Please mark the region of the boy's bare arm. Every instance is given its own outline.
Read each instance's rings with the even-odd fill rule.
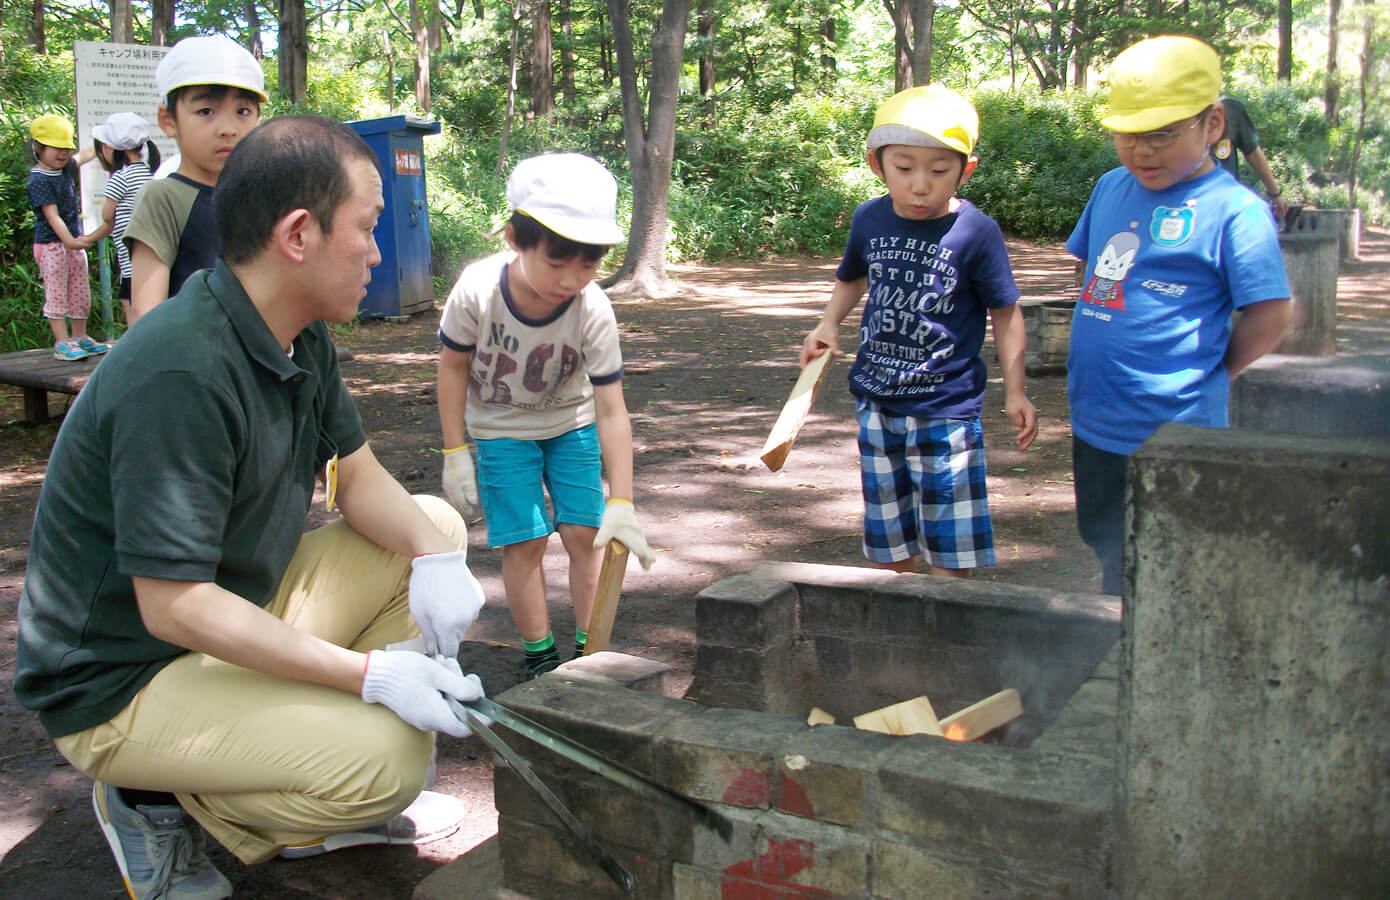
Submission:
[[[1292,301],[1288,299],[1274,299],[1251,304],[1242,310],[1233,328],[1224,361],[1230,378],[1234,379],[1244,369],[1277,346],[1292,318]]]
[[[168,298],[170,269],[148,244],[133,239],[130,244],[132,303],[131,324]]]
[[[850,282],[836,281],[830,299],[818,325],[809,333],[800,352],[799,363],[803,367],[810,361],[828,350],[834,356],[843,355],[838,344],[838,327],[862,297],[867,284],[867,277]]]
[[[90,245],[90,240],[84,237],[75,238],[71,233],[58,212],[56,204],[45,204],[40,208],[46,220],[63,245],[69,249],[86,250]]]
[[[437,368],[437,400],[443,445],[442,449],[448,450],[462,446],[466,440],[465,410],[468,386],[468,375],[473,353],[459,351],[443,346]]]
[[[1005,413],[1017,429],[1017,447],[1024,451],[1033,442],[1037,432],[1037,411],[1026,395],[1025,378],[1026,327],[1021,312],[1016,303],[990,310],[995,345],[1003,378],[1005,393]]]
[[[594,386],[598,433],[603,464],[608,477],[609,489],[609,499],[621,499],[631,501],[633,497],[633,457],[631,424],[620,380],[609,384]]]

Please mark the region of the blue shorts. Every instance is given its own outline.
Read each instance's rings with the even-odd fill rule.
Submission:
[[[569,523],[598,528],[605,506],[601,474],[601,457],[596,424],[591,424],[545,440],[489,439],[476,441],[478,483],[490,547],[504,546],[551,535],[556,523]],[[547,492],[554,509],[553,520],[545,499]]]
[[[986,464],[980,419],[924,419],[890,413],[871,401],[857,400],[862,489],[865,503],[863,548],[866,558],[877,563],[897,562],[921,555],[933,567],[962,569],[994,564],[993,537],[986,496]]]

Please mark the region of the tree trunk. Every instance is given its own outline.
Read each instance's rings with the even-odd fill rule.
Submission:
[[[1292,23],[1293,19],[1292,0],[1278,0],[1278,43],[1276,73],[1277,80],[1287,83],[1291,81],[1293,52],[1292,47]]]
[[[415,52],[415,76],[414,91],[417,105],[423,112],[429,112],[431,105],[430,76],[430,25],[438,7],[433,0],[410,0],[409,7],[410,21]]]
[[[832,79],[837,67],[835,35],[835,19],[827,17],[822,22],[820,31],[822,39],[822,52],[820,56],[820,62],[824,73],[827,77]]]
[[[577,105],[578,98],[575,81],[574,26],[570,0],[560,0],[560,30],[562,37],[560,52],[560,91],[566,105],[572,109]]]
[[[248,49],[257,60],[262,60],[264,53],[262,38],[262,28],[258,0],[246,0],[243,7],[248,26]]]
[[[32,13],[30,24],[30,42],[35,53],[41,55],[46,52],[46,43],[44,21],[44,0],[33,0]]]
[[[552,21],[550,0],[532,0],[532,33],[531,78],[532,112],[536,118],[549,116],[554,110]]]
[[[1371,6],[1375,0],[1362,0],[1365,12],[1359,91],[1360,107],[1356,132],[1354,137],[1349,176],[1349,208],[1357,209],[1358,176],[1360,151],[1366,129],[1368,99],[1368,85],[1374,74],[1374,50],[1375,16]]]
[[[911,0],[899,0],[896,4],[891,0],[882,0],[883,5],[888,12],[894,27],[894,58],[895,62],[894,75],[895,92],[902,91],[912,84],[911,73],[912,65],[910,37],[907,32],[909,25],[909,16],[907,5]]]
[[[709,98],[713,93],[715,86],[714,43],[715,25],[713,0],[700,0],[697,19],[697,34],[701,51],[699,61],[699,93],[702,98]]]
[[[517,90],[518,50],[521,12],[520,0],[512,0],[509,54],[510,68],[504,122],[500,137],[496,176],[500,181],[506,170],[509,134],[515,112],[515,99]]]
[[[1085,33],[1088,26],[1087,19],[1089,10],[1086,0],[1076,0],[1074,8],[1072,25],[1071,46],[1073,65],[1073,87],[1084,90],[1086,86],[1086,74],[1089,62],[1089,54],[1086,47]]]
[[[912,81],[913,86],[928,84],[931,80],[932,35],[935,4],[934,0],[910,0],[910,16],[912,28],[912,47],[911,51]]]
[[[281,96],[291,103],[302,102],[307,92],[307,61],[308,51],[307,26],[304,0],[280,0],[278,27],[278,54],[279,89]]]
[[[133,43],[133,14],[130,0],[111,0],[110,4],[111,12],[111,42],[116,43]]]
[[[1339,69],[1337,56],[1338,52],[1339,20],[1341,0],[1329,0],[1329,22],[1324,97],[1325,116],[1332,125],[1339,125],[1340,113],[1340,92]]]
[[[664,0],[661,24],[652,37],[648,108],[644,126],[628,13],[628,0],[605,0],[613,28],[622,99],[624,136],[632,180],[633,198],[632,220],[624,262],[606,286],[611,294],[647,297],[669,296],[677,288],[665,272],[665,253],[679,79],[691,0]]]
[[[175,0],[151,0],[151,43],[156,46],[167,46],[173,31],[175,15]]]

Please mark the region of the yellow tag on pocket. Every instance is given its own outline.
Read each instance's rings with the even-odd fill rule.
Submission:
[[[334,507],[337,487],[338,455],[334,454],[328,461],[325,468],[325,483],[326,509],[331,511]]]

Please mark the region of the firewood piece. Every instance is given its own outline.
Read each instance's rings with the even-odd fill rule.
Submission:
[[[928,698],[924,695],[856,716],[853,721],[856,727],[860,729],[895,735],[926,734],[941,736],[943,732]]]
[[[770,471],[776,472],[781,468],[810,410],[816,391],[824,377],[833,354],[828,348],[821,355],[809,361],[802,370],[767,439],[760,457]]]
[[[621,541],[611,540],[605,550],[591,613],[584,655],[588,656],[608,649],[622,585],[629,556],[629,550]]]
[[[946,738],[956,741],[969,741],[974,740],[1022,715],[1023,711],[1019,692],[1011,688],[999,692],[941,720],[939,724]]]
[[[808,716],[807,721],[808,725],[813,726],[824,724],[835,724],[835,719],[833,715],[818,707],[813,707]]]

